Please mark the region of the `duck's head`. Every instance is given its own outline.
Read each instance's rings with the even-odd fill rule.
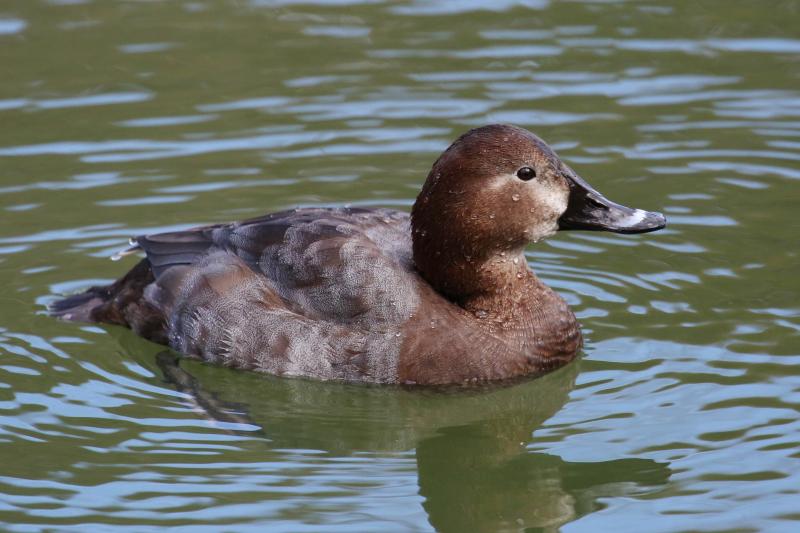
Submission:
[[[512,125],[488,125],[468,132],[457,139],[435,162],[413,208],[412,219],[414,258],[418,269],[430,279],[443,261],[475,263],[479,264],[495,256],[519,252],[529,243],[538,241],[560,230],[576,229],[609,231],[619,233],[641,233],[659,230],[667,224],[663,214],[626,207],[607,200],[567,166],[545,142],[527,130]]]

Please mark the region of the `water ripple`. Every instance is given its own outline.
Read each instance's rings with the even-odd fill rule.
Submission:
[[[0,110],[21,108],[28,107],[43,110],[79,107],[84,107],[101,106],[142,102],[147,101],[153,98],[153,94],[144,92],[111,92],[109,93],[93,94],[89,95],[57,98],[27,99],[16,99],[0,101]]]
[[[0,35],[10,35],[22,32],[27,28],[28,24],[25,20],[13,18],[0,18]]]

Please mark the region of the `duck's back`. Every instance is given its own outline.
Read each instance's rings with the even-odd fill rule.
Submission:
[[[402,315],[407,315],[413,305],[415,283],[408,218],[408,214],[386,209],[364,209],[352,208],[322,209],[309,208],[276,213],[240,222],[135,238],[136,245],[145,251],[158,285],[175,294],[175,284],[194,285],[204,277],[219,276],[218,271],[245,266],[282,298],[290,309],[311,318],[371,328],[385,322],[393,323]]]

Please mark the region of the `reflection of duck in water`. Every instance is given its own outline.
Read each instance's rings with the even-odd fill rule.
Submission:
[[[471,130],[453,143],[434,164],[410,215],[386,209],[299,209],[240,222],[137,237],[130,251],[143,250],[148,256],[117,282],[55,303],[54,313],[66,319],[123,324],[145,337],[210,362],[275,374],[335,380],[387,383],[443,384],[511,378],[552,370],[573,359],[582,345],[578,323],[565,302],[534,275],[523,256],[524,247],[563,229],[605,230],[621,233],[642,233],[664,227],[664,215],[623,207],[607,200],[578,176],[538,137],[516,126],[494,125]]]
[[[244,373],[219,372],[201,365],[191,365],[193,376],[179,366],[177,356],[164,352],[158,359],[166,378],[191,397],[212,419],[228,422],[243,422],[260,427],[272,450],[290,449],[323,450],[335,457],[345,457],[360,452],[383,454],[415,450],[420,494],[431,524],[439,531],[490,531],[553,528],[598,508],[597,497],[624,494],[639,485],[661,485],[669,478],[668,466],[645,459],[623,459],[590,463],[568,462],[555,455],[526,451],[526,446],[536,442],[531,435],[567,401],[579,368],[576,364],[532,382],[470,390],[426,390],[356,386],[281,379]],[[202,389],[201,382],[213,383],[214,395]]]

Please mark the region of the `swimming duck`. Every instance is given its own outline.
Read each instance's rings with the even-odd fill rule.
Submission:
[[[561,230],[578,229],[640,234],[665,227],[663,214],[625,207],[607,200],[567,166],[545,142],[529,131],[512,125],[488,125],[464,133],[435,161],[410,214],[389,209],[343,208],[302,208],[232,223],[136,237],[124,255],[142,250],[146,257],[115,283],[94,288],[55,303],[50,310],[62,319],[125,325],[142,336],[189,356],[220,365],[281,375],[343,381],[429,385],[488,381],[540,374],[572,361],[583,345],[578,322],[564,300],[534,275],[523,254],[524,248]]]

